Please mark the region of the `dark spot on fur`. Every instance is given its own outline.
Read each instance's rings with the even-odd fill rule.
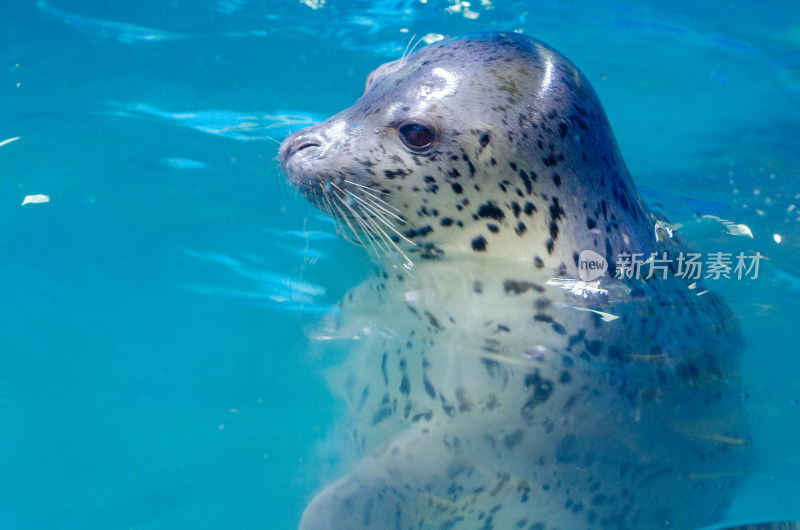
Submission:
[[[387,179],[391,180],[397,177],[401,177],[406,175],[406,171],[401,169],[400,169],[393,171],[389,170],[385,170],[384,173]]]
[[[586,345],[586,350],[591,356],[595,356],[599,355],[603,348],[604,344],[602,341],[596,340],[591,340]]]
[[[468,169],[470,173],[470,175],[474,175],[475,173],[475,169],[467,154],[462,151],[462,158],[468,165]]]
[[[403,395],[408,396],[410,391],[410,382],[408,377],[405,373],[402,378],[399,390]]]
[[[463,188],[460,183],[454,182],[450,184],[453,190],[456,194],[460,194],[463,192]]]
[[[448,417],[453,417],[455,414],[455,407],[446,400],[443,395],[439,394],[439,397],[442,405],[442,409]],[[456,448],[458,443],[458,438],[455,438]]]
[[[519,171],[519,175],[522,180],[524,184],[526,193],[529,195],[532,193],[532,180],[528,174],[524,170],[520,169]]]
[[[597,505],[601,504],[605,501],[606,497],[603,493],[598,493],[598,494],[593,497],[592,496],[591,503],[593,505]]]
[[[535,206],[532,202],[529,201],[525,203],[524,208],[524,213],[529,216],[532,215],[533,212],[537,211],[536,207]]]
[[[538,298],[534,303],[534,307],[538,310],[543,310],[551,306],[552,305],[552,301],[550,299],[542,297],[543,298]]]
[[[508,280],[504,280],[503,285],[504,291],[506,295],[518,295],[526,292],[532,289],[537,292],[544,292],[544,288],[537,284],[526,281]]]
[[[434,315],[427,311],[424,311],[425,315],[428,317],[430,325],[435,328],[440,330],[442,329],[439,323],[438,319],[436,319]]]
[[[551,238],[553,241],[557,240],[559,232],[558,224],[553,221],[552,220],[549,224],[549,231]]]
[[[488,133],[484,133],[480,138],[480,142],[481,148],[485,148],[490,142],[490,137]]]
[[[522,429],[518,429],[512,433],[503,437],[503,444],[506,449],[512,449],[521,442],[524,435],[524,431]]]
[[[424,419],[429,422],[432,417],[432,411],[428,410],[427,410],[416,414],[412,417],[412,421],[415,422],[419,421],[420,419]]]
[[[534,371],[536,372],[526,375],[524,384],[526,389],[534,391],[532,395],[522,408],[522,414],[525,419],[529,421],[533,419],[533,411],[536,407],[545,403],[549,398],[553,390],[553,383],[549,380],[542,378],[538,370]]]
[[[564,217],[565,212],[561,206],[560,206],[558,198],[553,197],[552,202],[549,208],[550,217],[553,221],[557,221]]]
[[[505,218],[504,212],[490,201],[478,207],[477,215],[481,218],[490,218],[496,220],[501,221]]]
[[[409,239],[417,237],[423,237],[433,231],[433,229],[430,225],[426,225],[416,230],[412,229],[407,230],[404,234]]]
[[[387,354],[388,353],[384,352],[382,357],[381,368],[382,374],[384,378],[385,385],[388,385],[388,375],[386,370]]]
[[[482,236],[476,236],[471,242],[472,249],[479,252],[485,251],[487,247],[487,240]]]
[[[423,375],[423,383],[425,391],[431,399],[435,399],[436,395],[435,389],[434,387],[428,379],[427,376]]]

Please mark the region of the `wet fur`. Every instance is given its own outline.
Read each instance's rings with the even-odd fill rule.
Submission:
[[[358,460],[349,474],[316,496],[305,512],[300,528],[687,528],[715,522],[730,501],[750,458],[739,402],[737,324],[723,302],[711,293],[700,296],[672,271],[669,279],[613,280],[616,257],[622,252],[675,256],[683,247],[644,206],[629,176],[599,102],[583,75],[557,52],[532,39],[515,34],[491,33],[446,40],[384,65],[370,75],[363,95],[352,107],[286,140],[280,150],[284,172],[309,200],[339,220],[345,232],[383,260],[383,271],[349,293],[342,306],[339,336],[357,339],[334,384],[350,405],[353,448]],[[612,270],[592,295],[578,296],[551,278],[577,278],[578,254],[588,249],[606,257]],[[437,132],[436,146],[423,154],[408,150],[398,138],[397,127],[408,120],[422,120]]]

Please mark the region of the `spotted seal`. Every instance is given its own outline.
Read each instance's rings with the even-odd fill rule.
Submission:
[[[319,493],[303,513],[302,529],[345,528],[690,528],[719,522],[751,459],[747,431],[740,408],[737,362],[740,340],[736,321],[719,297],[680,277],[675,258],[684,247],[668,226],[647,209],[632,182],[597,97],[582,73],[553,48],[516,33],[487,33],[443,40],[378,68],[367,79],[363,94],[353,106],[284,140],[279,155],[283,172],[305,198],[338,220],[345,235],[369,249],[381,264],[377,274],[345,295],[335,337],[351,340],[346,360],[332,380],[349,406],[354,463],[348,474]],[[651,256],[665,266],[656,274],[619,274],[621,255]],[[581,281],[581,255],[585,250],[604,261],[609,270],[594,282]]]

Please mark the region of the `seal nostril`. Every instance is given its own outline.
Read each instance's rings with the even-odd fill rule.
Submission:
[[[303,133],[293,138],[288,139],[285,143],[286,147],[284,156],[288,158],[298,153],[299,152],[309,148],[319,147],[323,145],[322,139],[316,135]]]
[[[317,147],[321,144],[311,141],[305,141],[307,142],[303,142],[296,148],[295,152],[298,152],[310,147]]]

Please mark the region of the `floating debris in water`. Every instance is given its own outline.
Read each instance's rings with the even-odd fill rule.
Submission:
[[[32,195],[29,195],[25,197],[21,205],[32,204],[48,203],[50,201],[50,197],[48,195],[40,194],[36,194]]]
[[[426,43],[427,44],[431,44],[435,42],[437,42],[444,39],[444,36],[440,34],[434,33],[429,33],[422,37],[422,41]]]
[[[745,224],[740,224],[712,215],[703,215],[702,219],[714,220],[724,225],[730,234],[736,236],[746,236],[753,238],[752,230]]]

